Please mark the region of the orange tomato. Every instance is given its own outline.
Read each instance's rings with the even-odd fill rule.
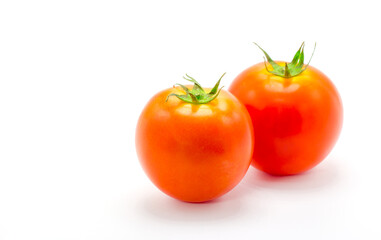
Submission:
[[[185,102],[175,97],[166,98],[171,94],[184,94],[183,88],[177,87],[158,92],[146,105],[138,121],[136,132],[136,148],[141,165],[150,179],[161,191],[174,198],[189,202],[202,202],[214,199],[226,193],[239,183],[247,171],[250,165],[254,142],[252,125],[249,114],[243,105],[229,92],[222,90],[215,99],[205,104],[194,104]]]
[[[333,148],[341,130],[343,118],[342,103],[338,92],[330,79],[317,69],[309,66],[301,73],[293,77],[281,77],[269,72],[264,63],[259,63],[247,69],[236,77],[229,89],[246,107],[250,114],[255,132],[256,144],[252,164],[256,168],[273,175],[287,175],[300,173],[312,168],[323,160]],[[285,62],[276,62],[281,66],[285,66]]]

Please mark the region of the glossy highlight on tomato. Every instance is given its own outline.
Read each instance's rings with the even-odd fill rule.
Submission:
[[[268,71],[271,66],[267,66],[262,62],[247,69],[236,77],[229,89],[245,106],[250,114],[255,132],[255,148],[252,165],[258,169],[273,175],[289,175],[301,173],[314,167],[326,157],[334,146],[341,130],[343,118],[343,107],[338,91],[328,77],[312,66],[307,66],[305,70],[296,76],[288,77],[278,76]],[[275,62],[281,66],[285,66],[285,62]]]
[[[229,92],[222,90],[216,98],[206,104],[195,104],[183,101],[173,95],[185,93],[181,87],[175,87],[157,93],[146,105],[138,121],[136,132],[136,146],[138,157],[143,168],[150,179],[161,191],[174,198],[188,202],[205,202],[216,198],[228,192],[240,182],[250,166],[254,142],[252,125],[249,114],[243,105]]]

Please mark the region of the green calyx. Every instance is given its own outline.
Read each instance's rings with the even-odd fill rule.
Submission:
[[[194,87],[190,90],[185,86],[181,84],[177,83],[176,85],[180,86],[185,92],[187,94],[181,95],[173,93],[172,93],[168,95],[166,101],[168,101],[169,97],[174,96],[185,102],[195,104],[205,104],[210,102],[216,98],[219,94],[223,87],[219,89],[218,89],[220,82],[222,78],[226,73],[224,73],[217,82],[213,88],[209,93],[206,93],[199,83],[193,78],[186,74],[186,77],[182,77],[186,80],[194,83]]]
[[[290,63],[285,62],[285,66],[281,66],[272,60],[270,56],[256,43],[255,43],[260,49],[264,54],[267,60],[267,61],[271,66],[273,70],[269,70],[266,63],[266,59],[265,62],[265,66],[268,72],[269,72],[277,76],[288,78],[294,77],[302,73],[308,66],[310,62],[315,51],[316,46],[316,42],[315,44],[313,52],[309,61],[305,66],[304,61],[304,49],[305,43],[303,42],[299,49],[296,53],[293,59]]]

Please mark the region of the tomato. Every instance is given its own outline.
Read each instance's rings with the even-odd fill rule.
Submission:
[[[136,147],[139,160],[145,172],[153,183],[162,191],[173,198],[188,202],[202,202],[214,199],[226,193],[239,183],[250,166],[254,142],[252,124],[246,108],[229,92],[223,90],[209,102],[198,104],[182,101],[181,96],[186,99],[189,95],[179,95],[184,93],[184,88],[188,89],[190,86],[182,86],[164,90],[156,94],[146,105],[139,118],[136,130]],[[192,90],[200,91],[195,84]],[[205,99],[200,95],[195,94],[198,99]]]
[[[338,91],[328,77],[317,69],[294,60],[303,58],[304,43],[292,63],[287,64],[287,68],[294,67],[287,73],[285,62],[274,62],[262,48],[271,66],[264,63],[260,63],[248,68],[236,77],[229,89],[245,106],[250,114],[255,132],[256,145],[253,157],[252,165],[258,169],[273,175],[288,175],[297,174],[309,170],[322,161],[329,153],[334,146],[341,130],[343,118],[343,107]]]

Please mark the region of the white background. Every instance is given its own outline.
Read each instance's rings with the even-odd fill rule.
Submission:
[[[77,0],[55,1],[0,1],[0,240],[27,239],[55,240],[65,239],[249,239],[381,239],[380,217],[381,209],[380,185],[381,181],[380,127],[381,83],[380,70],[381,38],[379,34],[380,15],[377,1],[173,1],[89,1]],[[336,146],[328,158],[313,170],[301,175],[289,177],[272,177],[251,168],[241,183],[232,191],[215,202],[200,204],[188,204],[171,199],[155,188],[142,171],[135,153],[134,135],[137,119],[145,104],[153,94],[180,81],[186,72],[206,86],[212,86],[223,72],[227,72],[222,84],[227,88],[236,75],[248,67],[263,60],[261,52],[251,43],[256,40],[274,59],[290,60],[304,39],[306,43],[306,54],[308,58],[316,40],[317,48],[311,64],[328,75],[340,91],[345,111],[343,132]]]

